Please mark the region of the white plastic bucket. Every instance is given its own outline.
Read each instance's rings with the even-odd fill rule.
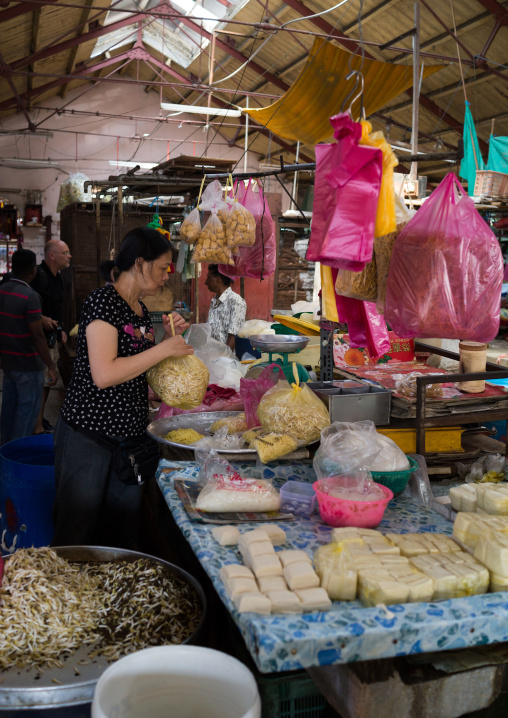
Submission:
[[[164,646],[145,649],[122,658],[106,669],[97,683],[92,706],[92,718],[184,718],[261,718],[261,703],[255,679],[250,670],[242,663],[229,655],[212,649],[182,645],[178,646]]]

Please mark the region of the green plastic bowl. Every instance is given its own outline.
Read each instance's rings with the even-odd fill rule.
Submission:
[[[407,455],[408,460],[410,464],[410,468],[402,471],[380,472],[372,471],[371,473],[374,481],[383,485],[392,490],[393,494],[398,494],[405,490],[411,476],[418,467],[418,463],[414,459]]]

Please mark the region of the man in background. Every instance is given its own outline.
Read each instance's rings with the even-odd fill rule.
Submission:
[[[70,265],[71,255],[68,247],[64,241],[53,239],[46,243],[44,251],[44,259],[37,268],[37,273],[30,286],[40,295],[42,303],[42,322],[47,343],[58,376],[59,344],[67,342],[67,335],[63,327],[63,303],[64,291],[63,284],[60,274],[61,270]],[[51,431],[54,427],[43,417],[44,409],[49,393],[49,387],[45,386],[43,393],[42,402],[34,433],[38,434],[47,431]]]
[[[213,338],[226,344],[234,351],[236,335],[239,329],[246,319],[246,301],[231,289],[232,280],[219,272],[217,264],[210,264],[205,284],[215,295],[212,299],[207,321],[211,328],[211,334]]]
[[[54,364],[49,352],[43,329],[40,297],[29,285],[36,273],[36,255],[32,251],[21,249],[12,254],[12,277],[0,287],[0,355],[3,372],[3,391],[0,418],[0,444],[32,434],[40,407],[44,383],[44,363],[48,369],[49,382],[56,383],[57,378]]]

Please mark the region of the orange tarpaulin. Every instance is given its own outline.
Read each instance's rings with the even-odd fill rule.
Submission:
[[[342,103],[355,84],[354,78],[349,81],[345,79],[349,71],[348,63],[352,54],[321,38],[316,39],[302,72],[287,92],[273,104],[266,108],[246,110],[253,120],[267,128],[280,137],[313,146],[332,137],[329,118],[340,112]],[[365,59],[362,69],[364,80],[363,102],[367,116],[377,111],[413,84],[413,71],[411,65],[398,65]],[[423,78],[441,70],[443,65],[424,67]],[[355,55],[351,61],[351,69],[359,69],[362,57]],[[358,111],[359,103],[355,103],[354,110]]]

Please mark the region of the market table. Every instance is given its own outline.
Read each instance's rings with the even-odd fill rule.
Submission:
[[[359,602],[333,602],[330,612],[295,615],[276,615],[264,616],[251,613],[240,614],[226,595],[218,573],[223,565],[242,562],[236,547],[221,547],[211,536],[212,524],[190,520],[174,488],[175,475],[194,481],[198,470],[197,464],[161,460],[157,474],[157,481],[176,523],[191,547],[239,629],[254,661],[262,673],[273,673],[322,666],[465,648],[508,641],[508,592],[489,594],[425,603],[414,603],[384,607],[366,608]],[[390,501],[379,530],[400,533],[431,531],[452,535],[452,524],[443,517],[406,496],[400,496]],[[286,530],[288,547],[305,550],[311,557],[318,546],[329,542],[332,529],[323,524],[316,512],[310,519],[297,519],[279,524]],[[251,464],[238,464],[239,470],[257,478],[271,478],[278,487],[288,479],[314,481],[314,474],[311,465],[296,465],[280,462],[271,467],[258,467]],[[242,524],[243,529],[253,529],[261,524]]]

